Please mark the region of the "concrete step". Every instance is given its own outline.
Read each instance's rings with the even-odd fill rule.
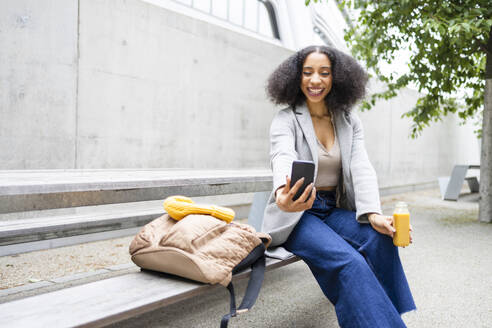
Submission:
[[[82,243],[92,241],[101,240],[136,234],[142,226],[165,213],[162,204],[162,200],[144,202],[104,205],[87,207],[15,213],[0,215],[0,256],[9,255]],[[236,213],[236,219],[247,218],[254,194],[234,194],[232,195],[224,195],[200,197],[193,198],[196,203],[206,203],[215,204],[232,208]]]
[[[0,246],[58,238],[87,234],[106,231],[119,230],[142,226],[164,213],[163,209],[151,209],[144,211],[137,211],[98,213],[49,217],[2,222],[0,224]]]

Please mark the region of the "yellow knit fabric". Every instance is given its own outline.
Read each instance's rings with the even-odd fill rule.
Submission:
[[[217,218],[229,223],[234,219],[235,214],[233,210],[228,208],[214,205],[199,204],[195,204],[190,198],[183,196],[171,196],[166,198],[164,202],[164,208],[169,215],[174,219],[179,221],[186,216],[190,214],[203,214],[210,215]]]

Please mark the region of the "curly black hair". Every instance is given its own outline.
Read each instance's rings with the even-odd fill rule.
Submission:
[[[288,105],[294,108],[305,100],[305,96],[300,87],[301,85],[303,65],[307,56],[314,52],[323,53],[330,59],[332,67],[332,74],[333,80],[331,89],[324,100],[328,109],[333,110],[342,110],[348,113],[354,104],[361,100],[365,95],[368,76],[364,69],[360,66],[358,62],[350,56],[334,48],[325,46],[309,46],[297,52],[282,62],[270,76],[267,83],[266,89],[268,97],[276,104],[281,105]]]

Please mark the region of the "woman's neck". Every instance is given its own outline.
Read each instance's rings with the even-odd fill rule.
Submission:
[[[323,100],[322,102],[313,103],[307,102],[307,106],[309,110],[311,116],[318,117],[322,118],[320,117],[328,116],[330,115],[329,111],[326,106]]]

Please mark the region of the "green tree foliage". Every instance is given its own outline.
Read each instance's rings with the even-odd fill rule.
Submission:
[[[416,85],[424,96],[419,98],[414,108],[403,115],[413,119],[412,136],[416,136],[433,121],[437,121],[449,113],[457,113],[462,120],[480,115],[483,111],[486,63],[487,54],[492,58],[489,39],[492,29],[492,0],[393,0],[377,1],[348,0],[350,1],[337,1],[340,9],[349,8],[358,14],[356,19],[350,24],[345,36],[355,57],[365,62],[370,72],[387,85],[387,90],[373,94],[362,104],[362,109],[370,109],[378,99],[388,99],[396,96],[397,90],[410,84]],[[389,63],[393,62],[401,49],[408,49],[411,54],[408,73],[398,76],[394,73],[382,73],[378,64],[383,61]],[[305,0],[307,6],[312,1]],[[316,3],[321,0],[311,0]]]

